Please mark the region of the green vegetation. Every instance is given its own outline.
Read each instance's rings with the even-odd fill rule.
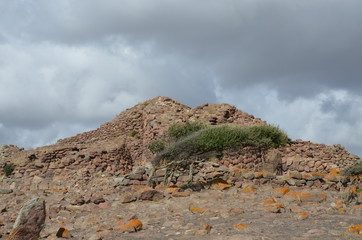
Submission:
[[[348,176],[351,176],[362,175],[362,161],[359,161],[352,165],[347,167],[344,170],[343,168],[342,175]]]
[[[130,133],[131,138],[132,137],[134,137],[139,133],[137,131],[133,129]]]
[[[281,130],[277,127],[269,125],[263,126],[249,126],[247,127],[226,125],[211,127],[198,122],[187,122],[172,125],[167,132],[167,136],[169,140],[167,144],[161,140],[156,140],[150,143],[148,147],[153,153],[158,153],[152,163],[155,168],[166,168],[166,171],[164,183],[167,184],[173,176],[176,170],[189,171],[190,181],[192,184],[192,173],[195,164],[217,157],[221,157],[224,151],[236,149],[251,146],[257,148],[262,152],[272,148],[275,148],[286,145],[289,141],[288,136]],[[153,170],[149,178],[151,181],[155,170]],[[190,187],[186,183],[185,188]]]
[[[3,171],[7,177],[10,176],[14,169],[15,169],[15,165],[11,163],[10,164],[6,164],[3,168]]]
[[[187,123],[180,126],[173,125],[168,132],[174,133],[171,137],[179,139],[171,144],[156,157],[156,165],[160,164],[161,162],[166,163],[176,162],[182,165],[189,165],[191,161],[208,159],[210,156],[221,155],[224,150],[250,146],[256,147],[263,151],[271,148],[275,148],[286,145],[289,141],[287,135],[277,127],[269,125],[263,126],[252,126],[248,127],[232,126],[227,125],[212,127],[206,127],[200,124],[199,129],[190,127],[190,124]]]
[[[205,125],[199,122],[192,122],[188,121],[184,123],[182,123],[174,124],[170,126],[167,132],[168,136],[173,140],[175,141],[180,140],[180,139],[200,130],[207,127]]]
[[[148,145],[148,149],[153,153],[157,153],[163,151],[165,148],[165,142],[161,140],[154,140]]]

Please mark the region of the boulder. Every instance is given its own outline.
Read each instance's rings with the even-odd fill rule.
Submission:
[[[45,205],[45,200],[41,198],[35,198],[25,204],[20,211],[13,227],[13,231],[8,239],[11,240],[35,240],[39,239],[41,230],[43,229],[46,216]]]

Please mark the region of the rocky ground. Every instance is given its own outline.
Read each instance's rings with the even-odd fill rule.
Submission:
[[[277,188],[269,184],[257,185],[230,186],[221,182],[199,192],[157,185],[154,189],[143,186],[133,186],[103,190],[99,187],[88,192],[74,192],[63,189],[40,190],[27,192],[0,190],[0,231],[1,239],[6,239],[10,233],[18,211],[24,203],[37,195],[45,199],[47,207],[47,216],[44,230],[41,233],[41,239],[54,239],[63,238],[103,240],[120,239],[266,239],[361,239],[358,233],[362,231],[362,214],[361,193],[352,201],[346,200],[346,193],[356,189],[347,189],[343,191],[334,191],[314,189],[307,187],[289,187]],[[98,178],[98,186],[106,183],[107,179]]]

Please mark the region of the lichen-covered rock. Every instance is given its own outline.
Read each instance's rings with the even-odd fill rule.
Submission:
[[[142,230],[143,225],[141,221],[136,219],[131,219],[128,224],[122,226],[118,228],[118,231],[123,232],[136,232]]]
[[[43,229],[46,215],[45,206],[45,200],[41,198],[35,198],[25,204],[20,211],[18,216],[13,227],[13,231],[8,240],[38,240],[41,230]]]

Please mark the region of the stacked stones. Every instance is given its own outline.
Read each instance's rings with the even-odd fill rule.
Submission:
[[[9,163],[10,158],[15,155],[24,150],[23,148],[20,148],[14,145],[5,145],[5,144],[0,147],[0,167],[2,168],[8,161]]]
[[[283,172],[296,171],[303,173],[318,172],[327,173],[332,169],[337,167],[341,169],[353,164],[361,158],[348,152],[343,146],[339,145],[327,146],[329,145],[313,143],[308,141],[297,140],[291,142],[288,146],[276,149],[272,151],[273,154],[278,153],[280,154],[280,165],[283,171]],[[251,147],[247,147],[239,151],[226,154],[221,161],[222,164],[229,167],[235,167],[258,170],[262,170],[263,168],[262,164],[269,161],[270,154],[264,154],[259,150]]]

